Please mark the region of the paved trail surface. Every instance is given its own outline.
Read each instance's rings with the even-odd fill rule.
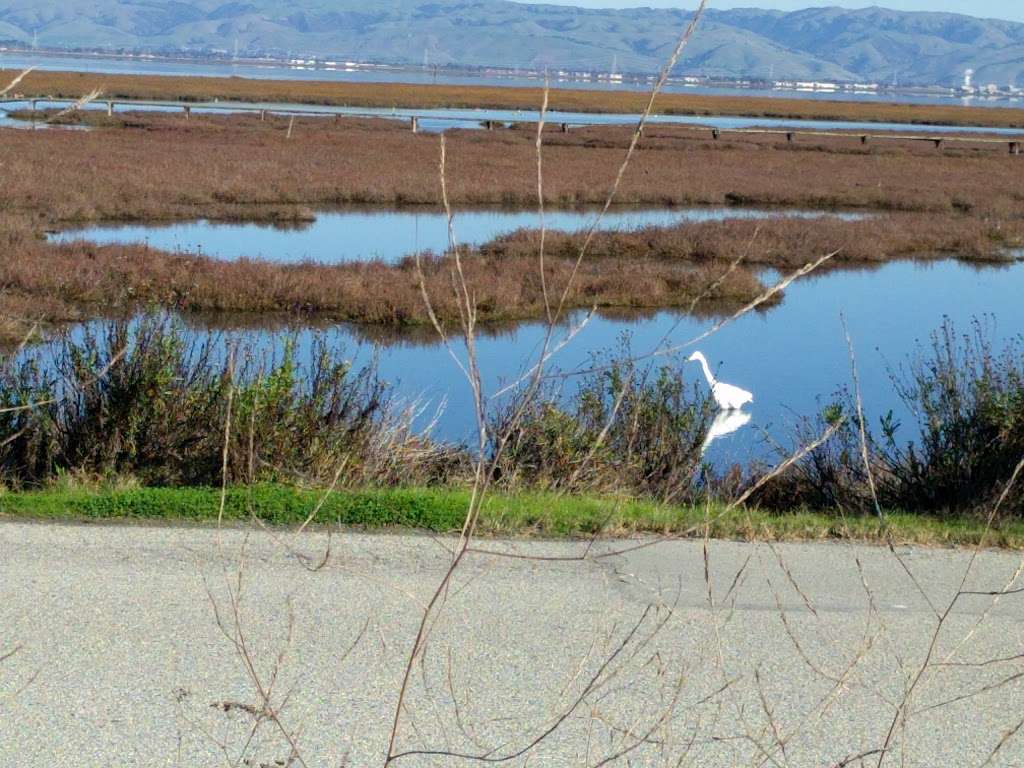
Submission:
[[[481,546],[531,556],[531,560],[474,554],[452,582],[423,659],[414,669],[398,744],[397,766],[478,765],[452,757],[414,753],[441,750],[533,766],[636,765],[875,766],[907,687],[918,679],[882,764],[926,767],[1024,764],[1024,688],[1024,594],[962,596],[932,648],[937,619],[959,587],[970,553],[944,550],[898,549],[911,576],[887,548],[830,544],[777,545],[709,542],[706,562],[702,542],[685,541],[580,561],[556,560],[585,552],[585,545],[568,542],[483,542]],[[325,567],[310,569],[329,543],[326,534],[282,535],[231,530],[219,535],[211,529],[33,524],[0,521],[0,654],[21,647],[0,665],[0,766],[24,768],[159,766],[286,765],[295,743],[305,766],[382,766],[402,674],[421,612],[448,566],[450,540],[408,535],[333,534]],[[1004,589],[1018,573],[1020,553],[981,552],[966,584],[976,591]],[[242,639],[285,731],[258,715],[261,700],[232,641]],[[244,548],[238,635],[228,595],[238,582],[238,561]],[[588,553],[599,556],[636,542],[601,542]],[[526,755],[515,755],[551,728],[551,733]],[[931,666],[917,677],[931,646]]]

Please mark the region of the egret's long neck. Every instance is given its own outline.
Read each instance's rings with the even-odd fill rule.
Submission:
[[[702,357],[698,359],[709,385],[713,387],[716,383],[715,379],[711,372],[706,360]]]

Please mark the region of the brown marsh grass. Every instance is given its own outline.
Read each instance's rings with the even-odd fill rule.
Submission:
[[[281,265],[251,261],[230,263],[133,247],[51,246],[41,240],[43,229],[103,220],[246,219],[283,223],[310,221],[316,208],[347,204],[440,206],[435,137],[387,120],[300,118],[287,139],[288,119],[239,116],[125,114],[86,118],[105,127],[87,132],[6,130],[5,186],[0,195],[0,237],[6,256],[0,264],[0,291],[6,338],[18,338],[26,321],[63,322],[152,303],[198,312],[290,313],[391,325],[420,324],[427,320],[413,264]],[[651,205],[732,205],[895,212],[852,223],[834,219],[715,222],[631,233],[596,233],[568,306],[638,309],[686,306],[735,258],[780,267],[797,266],[812,255],[840,250],[835,260],[852,263],[942,252],[978,259],[997,259],[1001,248],[1022,242],[1024,199],[1018,184],[1022,161],[982,145],[940,150],[916,142],[863,145],[855,137],[786,143],[754,134],[714,141],[677,126],[648,126],[619,185],[617,201]],[[448,193],[451,204],[533,204],[535,140],[527,130],[449,131]],[[544,203],[569,206],[601,202],[607,195],[607,183],[632,136],[626,127],[545,133]],[[536,255],[534,235],[520,232],[498,240],[467,261],[479,291],[480,319],[495,322],[543,315],[543,290],[527,262]],[[749,270],[738,269],[707,298],[722,308],[748,300],[763,287]],[[571,236],[548,233],[549,278],[559,284],[570,272],[579,246]],[[449,279],[446,263],[427,261],[427,278],[434,287]],[[458,312],[442,300],[436,311],[448,320]]]
[[[108,98],[190,101],[229,100],[362,107],[442,108],[447,107],[537,110],[542,101],[542,88],[384,83],[351,83],[320,81],[262,80],[245,78],[187,77],[33,71],[23,81],[17,91],[22,95],[74,98],[101,87]],[[723,96],[663,93],[653,107],[652,113],[684,115],[724,115],[756,117],[1012,127],[1024,127],[1024,110],[938,105],[813,100],[747,96]],[[549,91],[550,110],[585,112],[639,113],[645,108],[649,94],[642,91],[604,91],[559,88]]]
[[[604,231],[594,235],[589,249],[592,258],[677,260],[689,263],[712,263],[742,258],[746,264],[792,269],[804,264],[808,254],[838,250],[828,266],[877,264],[896,258],[922,258],[953,255],[964,260],[1004,261],[1006,249],[1024,244],[1024,220],[996,221],[964,215],[885,214],[862,219],[844,220],[831,217],[815,220],[791,217],[766,220],[729,219],[626,231]],[[480,246],[487,255],[517,258],[536,251],[539,232],[520,229]],[[567,258],[578,252],[583,235],[548,231],[545,248],[550,256]]]
[[[8,238],[8,244],[20,257],[0,261],[0,316],[31,322],[68,322],[155,305],[189,312],[284,313],[395,326],[427,323],[414,262],[410,258],[396,265],[374,262],[325,265],[311,263],[287,265],[245,259],[231,263],[194,255],[166,253],[141,246],[96,246],[84,242],[53,246],[28,235]],[[719,267],[660,261],[609,258],[588,265],[578,276],[567,306],[631,308],[682,307],[702,296],[710,305],[731,309],[754,298],[764,287],[751,271],[737,268],[721,281]],[[529,257],[469,256],[462,261],[466,274],[476,282],[480,319],[490,322],[539,317],[543,312],[542,284]],[[430,255],[422,261],[428,285],[441,295],[450,281],[451,259]],[[546,280],[563,282],[572,269],[572,259],[558,257],[547,262]],[[442,320],[455,321],[459,312],[454,300],[441,298],[434,309]],[[9,341],[23,332],[24,323],[13,322],[7,334]]]
[[[311,207],[347,204],[441,205],[436,171],[437,136],[411,133],[405,125],[385,120],[336,121],[316,118],[296,119],[291,140],[285,140],[288,119],[236,116],[135,114],[121,117],[123,129],[83,131],[5,131],[5,184],[0,199],[3,211],[28,214],[44,225],[109,219],[163,220],[196,217],[265,219],[309,218]],[[757,205],[822,209],[853,208],[941,213],[960,212],[1003,218],[1024,215],[1024,199],[1019,182],[1024,157],[1010,157],[1002,145],[935,150],[931,145],[891,143],[862,146],[855,137],[788,144],[754,134],[715,141],[679,127],[657,126],[647,130],[620,185],[617,203],[663,205]],[[528,130],[449,131],[448,193],[452,205],[495,204],[535,206],[534,142]],[[550,136],[545,146],[545,203],[571,206],[603,203],[609,178],[631,136],[628,127],[599,127]]]

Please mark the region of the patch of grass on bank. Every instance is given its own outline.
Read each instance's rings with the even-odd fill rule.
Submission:
[[[487,535],[535,535],[555,537],[585,536],[601,530],[611,534],[660,533],[680,534],[696,528],[701,535],[705,521],[711,519],[711,536],[718,538],[807,541],[832,539],[881,540],[886,532],[874,517],[846,518],[803,510],[780,514],[753,510],[726,510],[722,507],[669,506],[631,499],[566,496],[534,492],[491,495],[482,514],[480,531]],[[0,494],[0,516],[15,519],[75,521],[147,521],[208,523],[217,519],[220,493],[216,488],[141,488],[117,490],[74,488]],[[408,528],[445,533],[459,530],[469,499],[468,490],[449,488],[339,490],[329,495],[316,522],[368,529]],[[260,485],[249,488],[233,487],[227,493],[225,518],[236,523],[253,515],[272,526],[303,522],[320,498],[321,492],[278,485]],[[945,520],[904,513],[889,514],[889,529],[897,542],[933,545],[971,545],[980,541],[985,525],[976,519]],[[1012,522],[991,531],[985,541],[990,546],[1024,549],[1024,522]]]

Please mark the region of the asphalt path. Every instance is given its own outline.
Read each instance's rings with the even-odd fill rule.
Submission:
[[[463,559],[427,621],[425,646],[409,676],[395,746],[394,766],[506,765],[765,766],[1024,766],[1024,594],[1018,592],[1022,553],[931,549],[821,544],[667,541],[636,548],[640,540],[596,542],[484,541],[477,545],[503,555],[475,552]],[[406,666],[425,608],[450,567],[453,540],[417,535],[225,530],[178,527],[57,525],[0,521],[0,658],[0,700],[0,766],[26,768],[138,766],[383,766]],[[966,591],[1009,593],[957,595],[969,562]]]

